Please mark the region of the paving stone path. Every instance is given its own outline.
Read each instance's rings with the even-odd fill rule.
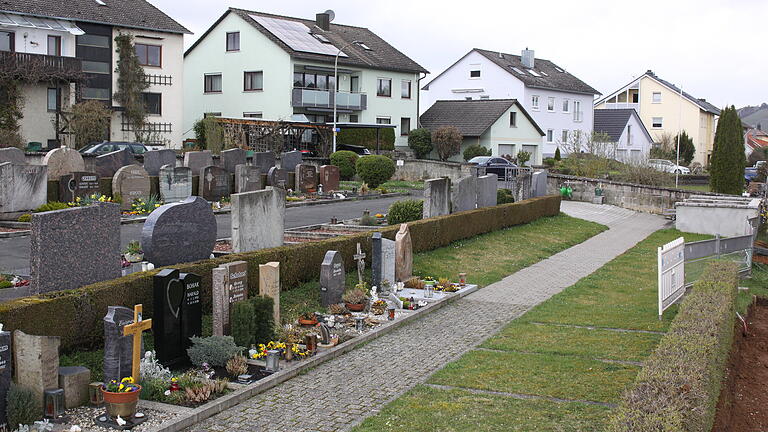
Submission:
[[[610,229],[582,243],[522,270],[438,310],[413,323],[398,329],[351,352],[309,371],[194,426],[187,431],[340,431],[347,430],[381,409],[390,401],[427,379],[429,375],[497,332],[499,328],[541,302],[593,272],[655,231],[663,227],[666,221],[662,218],[605,205],[601,206],[577,202],[563,202],[561,209],[565,214],[609,225]]]

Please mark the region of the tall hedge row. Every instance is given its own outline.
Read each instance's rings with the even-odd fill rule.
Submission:
[[[103,343],[103,318],[109,306],[118,305],[129,307],[142,302],[146,316],[152,317],[152,277],[158,270],[136,273],[113,280],[97,283],[73,290],[53,292],[19,299],[0,304],[0,320],[7,330],[19,329],[30,334],[60,336],[62,349],[97,346]],[[249,296],[258,296],[259,264],[275,261],[281,262],[280,276],[282,290],[289,290],[304,282],[317,279],[326,250],[335,250],[340,252],[348,269],[354,268],[353,256],[358,242],[367,254],[371,253],[371,233],[361,233],[316,242],[266,249],[172,266],[183,272],[195,273],[202,277],[201,297],[204,311],[211,312],[212,269],[223,263],[240,260],[248,261],[248,282]],[[510,204],[484,208],[452,215],[416,221],[409,224],[414,252],[426,251],[445,246],[455,241],[508,227],[533,221],[541,217],[558,215],[560,206],[560,196],[548,196]],[[400,226],[390,226],[380,230],[385,238],[393,239]]]
[[[632,388],[626,391],[612,418],[609,430],[613,432],[654,432],[658,431],[707,432],[712,429],[722,382],[733,338],[738,277],[736,266],[732,263],[717,262],[710,265],[701,279],[695,283],[691,292],[687,295],[669,329],[638,375]]]

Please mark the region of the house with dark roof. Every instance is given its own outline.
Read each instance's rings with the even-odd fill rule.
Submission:
[[[698,98],[684,91],[679,87],[659,77],[653,71],[649,70],[626,85],[595,102],[595,109],[636,109],[642,121],[653,137],[655,142],[662,142],[665,136],[670,137],[677,135],[680,130],[684,130],[692,139],[696,150],[692,161],[707,165],[713,148],[716,119],[721,114],[718,108],[704,99]]]
[[[531,154],[530,164],[542,164],[541,140],[545,133],[519,101],[515,99],[477,99],[473,100],[445,100],[437,101],[420,116],[421,126],[433,131],[445,126],[455,126],[463,136],[461,152],[450,160],[463,161],[462,154],[468,146],[479,145],[491,151],[491,155],[497,157],[508,155],[515,157],[519,151],[525,151]]]
[[[332,123],[335,104],[338,122],[350,128],[352,124],[370,125],[385,124],[394,126],[397,146],[406,146],[408,132],[417,127],[419,81],[428,71],[367,28],[334,23],[331,11],[317,14],[314,19],[296,18],[234,8],[230,8],[185,52],[185,129],[191,129],[195,121],[210,115],[234,118],[261,118],[271,120],[298,120],[319,123]]]
[[[97,100],[108,106],[113,113],[109,128],[104,135],[104,140],[133,141],[138,138],[149,144],[181,147],[183,82],[183,35],[191,32],[145,0],[69,0],[62,2],[39,0],[5,0],[0,3],[0,65],[21,70],[35,70],[39,79],[34,82],[23,79],[22,92],[24,97],[23,116],[20,122],[20,134],[25,141],[42,143],[43,148],[74,144],[74,137],[67,125],[72,105],[80,101]],[[138,131],[122,115],[123,108],[112,97],[118,88],[116,37],[121,34],[132,34],[135,51],[144,70],[149,87],[143,95],[148,114],[145,124]]]
[[[535,57],[534,50],[525,49],[518,55],[475,48],[438,75],[422,88],[423,108],[428,108],[437,100],[466,100],[517,99],[545,132],[542,148],[543,156],[550,157],[564,144],[588,137],[592,130],[593,118],[592,109],[594,98],[600,92],[552,61]]]
[[[636,110],[629,109],[595,110],[594,115],[594,133],[603,134],[606,138],[605,144],[609,144],[610,156],[617,160],[625,162],[640,162],[648,159],[653,142],[653,138],[645,127]]]

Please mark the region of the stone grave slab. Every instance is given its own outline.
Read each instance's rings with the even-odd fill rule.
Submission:
[[[99,177],[96,173],[79,171],[64,175],[59,178],[59,200],[63,202],[73,202],[78,197],[84,198],[100,193]]]
[[[188,362],[187,350],[191,345],[190,336],[202,336],[202,311],[200,299],[200,277],[190,273],[181,273],[176,269],[163,269],[153,277],[154,309],[152,324],[153,333],[155,340],[156,353],[158,361],[164,365],[169,366]]]
[[[0,148],[0,164],[7,162],[19,165],[23,165],[27,164],[24,151],[20,149],[13,147],[6,148]]]
[[[120,212],[118,203],[98,203],[87,206],[33,214],[31,222],[30,248],[31,274],[31,288],[33,293],[42,293],[77,288],[94,283],[121,277],[120,242]]]
[[[192,195],[192,170],[187,167],[174,167],[169,164],[161,167],[159,175],[159,191],[162,200],[167,203],[182,201],[188,198]]]
[[[233,251],[238,253],[279,246],[283,245],[285,224],[286,192],[280,188],[269,187],[263,190],[231,195],[231,235]]]
[[[340,186],[340,178],[339,167],[332,165],[322,165],[319,170],[319,182],[323,185],[323,189],[325,192],[338,191]]]
[[[452,186],[452,213],[470,210],[474,210],[476,207],[477,195],[477,178],[473,176],[468,176],[458,179]]]
[[[106,316],[103,318],[104,324],[104,358],[103,369],[105,382],[116,380],[131,376],[132,372],[132,356],[133,338],[129,335],[124,335],[123,330],[124,326],[133,323],[133,310],[120,306],[109,306]]]
[[[32,210],[47,202],[47,167],[40,165],[19,165],[8,162],[0,163],[0,212],[16,212]]]
[[[192,176],[196,176],[200,175],[200,172],[203,167],[214,165],[211,151],[206,150],[204,151],[193,151],[184,153],[183,165],[191,169],[192,171]]]
[[[286,189],[288,182],[288,178],[287,171],[281,168],[273,167],[268,170],[267,176],[267,185],[281,188]]]
[[[287,172],[295,172],[296,166],[302,162],[302,154],[299,150],[294,150],[289,152],[285,152],[281,154],[280,164],[280,168],[284,169]]]
[[[76,150],[66,147],[60,147],[47,152],[42,163],[48,167],[48,180],[58,180],[62,176],[77,172],[81,172],[85,171],[85,164],[82,155]]]
[[[263,173],[267,173],[271,168],[275,166],[276,160],[274,152],[255,152],[252,157],[252,166],[256,167]]]
[[[450,214],[450,204],[451,198],[450,189],[450,179],[446,178],[438,178],[425,181],[423,212],[423,218],[435,217]]]
[[[13,378],[12,357],[13,349],[11,333],[7,331],[0,331],[0,428],[8,427],[8,423],[6,414],[7,398],[8,391]]]
[[[15,382],[19,385],[27,388],[35,394],[35,403],[40,414],[43,414],[43,394],[45,390],[58,388],[59,353],[60,337],[30,335],[16,329],[13,334],[13,349],[15,372]]]
[[[316,192],[318,183],[317,170],[316,166],[305,164],[297,164],[295,170],[295,191],[303,193]]]
[[[321,306],[326,307],[332,304],[341,303],[345,288],[345,281],[346,275],[345,273],[343,259],[340,252],[336,251],[327,251],[321,265],[320,278],[320,288]]]
[[[408,224],[402,223],[395,237],[395,282],[403,282],[411,278],[412,276],[413,253],[411,236]]]
[[[192,262],[209,258],[215,244],[217,223],[210,205],[203,197],[190,197],[183,201],[163,205],[151,213],[145,222],[142,231],[141,242],[146,260],[158,267],[182,263]]]
[[[263,189],[264,187],[260,170],[256,167],[242,164],[235,166],[235,193],[239,193],[250,192]]]
[[[273,298],[273,313],[274,323],[279,324],[280,322],[280,262],[269,262],[266,264],[259,264],[259,295]]]
[[[58,380],[58,387],[64,390],[65,407],[68,409],[75,408],[87,404],[89,400],[89,385],[91,382],[91,373],[88,368],[81,366],[70,366],[68,367],[59,367]]]
[[[498,177],[495,173],[478,177],[477,182],[477,208],[481,208],[485,207],[494,206],[497,204],[497,191]]]
[[[212,273],[213,281],[213,335],[221,336],[230,334],[230,312],[232,304],[246,300],[248,296],[248,263],[245,261],[236,261],[224,264],[213,269]]]
[[[149,175],[145,169],[138,165],[128,165],[117,170],[112,180],[112,197],[121,196],[121,210],[130,210],[135,200],[140,199],[145,201],[149,199],[151,185]]]
[[[199,192],[202,197],[209,201],[220,201],[222,198],[230,195],[230,185],[231,177],[229,172],[222,168],[217,166],[212,165],[201,168],[199,180]]]
[[[548,170],[543,170],[532,173],[532,177],[531,188],[532,189],[531,193],[532,197],[539,197],[547,195],[547,184]]]
[[[235,173],[235,169],[237,165],[247,165],[247,152],[240,148],[234,148],[222,151],[220,155],[221,161],[221,165],[227,172],[231,173]]]
[[[128,165],[136,164],[136,160],[130,150],[126,148],[125,149],[104,154],[96,157],[95,162],[95,172],[102,178],[113,177],[116,172],[121,168]]]
[[[382,292],[382,284],[385,280],[389,282],[390,286],[395,283],[395,241],[383,238],[380,232],[376,232],[372,234],[372,285],[378,287],[378,292]]]
[[[170,149],[162,149],[160,150],[152,150],[143,154],[144,162],[144,168],[150,176],[158,176],[162,167],[169,164],[171,167],[175,167],[177,160],[175,151]]]

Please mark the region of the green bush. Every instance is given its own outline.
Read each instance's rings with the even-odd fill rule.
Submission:
[[[433,146],[431,142],[431,130],[424,128],[418,128],[420,129],[415,129],[409,132],[408,141],[408,145],[414,152],[416,159],[423,159],[427,157],[433,149]]]
[[[387,218],[390,225],[399,224],[412,221],[421,220],[423,216],[423,200],[401,200],[392,204],[389,208]]]
[[[25,213],[18,217],[17,221],[20,222],[31,222],[32,215],[28,213]]]
[[[468,161],[475,157],[480,156],[491,156],[492,154],[491,150],[484,147],[480,145],[471,145],[466,147],[463,153],[463,157],[465,161]]]
[[[52,211],[66,209],[70,206],[66,203],[56,201],[52,201],[42,205],[33,210],[35,213],[42,212]]]
[[[375,155],[370,155],[359,158],[356,163],[356,170],[358,175],[370,188],[374,189],[391,178],[395,172],[395,164],[393,160],[385,156]]]
[[[543,164],[550,168],[555,166],[555,165],[557,161],[555,158],[548,157],[543,159]]]
[[[200,367],[204,363],[214,366],[225,367],[228,360],[242,352],[243,348],[236,345],[232,336],[212,336],[208,337],[191,337],[192,347],[188,348],[187,352],[191,361],[195,366]]]
[[[516,156],[517,161],[520,166],[525,166],[525,165],[531,158],[531,153],[526,151],[519,151]]]
[[[252,303],[254,311],[254,321],[255,323],[253,331],[254,343],[266,343],[270,341],[274,338],[274,333],[275,325],[280,323],[274,323],[274,316],[273,312],[274,302],[272,298],[265,296],[256,296],[248,300]]]
[[[13,430],[19,425],[29,425],[40,419],[41,413],[42,401],[37,401],[37,397],[33,391],[24,387],[11,383],[6,398],[6,411],[8,424]]]
[[[738,280],[737,269],[735,263],[715,262],[709,266],[700,280],[695,283],[691,291],[684,299],[668,331],[663,337],[654,352],[645,360],[632,388],[625,392],[618,408],[613,411],[609,430],[613,432],[636,432],[669,431],[691,432],[712,430],[717,405],[731,347],[736,316],[736,303]]]
[[[723,110],[717,124],[714,141],[713,151],[710,160],[710,187],[713,192],[738,195],[742,193],[744,186],[744,170],[746,163],[742,125],[734,106],[730,106]]]
[[[2,289],[9,288],[13,286],[13,283],[7,280],[0,280],[0,289]]]
[[[244,347],[249,347],[254,343],[253,338],[254,313],[253,306],[248,300],[234,303],[232,306],[230,316],[231,330],[231,334],[236,345]]]
[[[270,341],[274,335],[273,300],[268,297],[258,296],[234,304],[232,310],[231,317],[232,335],[235,343],[239,346],[247,347],[259,343],[266,343]]]
[[[342,180],[350,180],[355,176],[356,172],[355,164],[358,158],[359,158],[357,154],[351,151],[338,151],[330,154],[330,160],[331,164],[338,167],[340,176]]]
[[[345,144],[363,146],[372,151],[379,150],[394,150],[395,136],[394,128],[381,129],[379,133],[379,148],[377,149],[376,129],[362,128],[344,128],[337,134],[337,142]]]
[[[514,196],[511,190],[507,189],[497,189],[497,205],[506,204],[515,202]]]
[[[150,378],[148,379],[142,379],[140,383],[142,387],[141,396],[141,400],[146,400],[160,402],[165,402],[166,400],[165,392],[169,387],[169,381],[157,378]]]

